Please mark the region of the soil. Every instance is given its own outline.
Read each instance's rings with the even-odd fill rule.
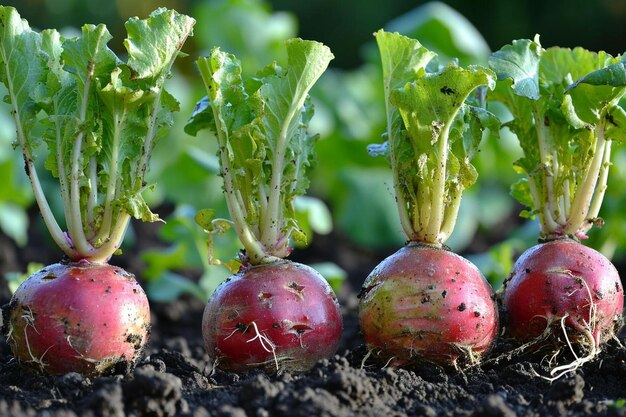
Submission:
[[[215,417],[316,416],[338,417],[359,416],[484,416],[626,416],[626,409],[619,400],[626,397],[626,351],[617,340],[609,343],[597,359],[552,382],[537,375],[548,375],[550,357],[544,352],[525,352],[508,355],[515,345],[501,337],[489,357],[482,365],[460,372],[427,364],[413,369],[393,369],[370,360],[358,331],[356,289],[370,270],[385,255],[355,249],[337,236],[319,239],[311,250],[301,252],[294,260],[312,262],[321,259],[336,261],[350,272],[350,278],[339,294],[345,327],[340,349],[335,357],[318,362],[308,373],[271,375],[257,371],[241,374],[226,373],[215,368],[205,352],[200,332],[200,325],[204,302],[194,298],[183,298],[167,304],[152,303],[153,332],[142,359],[130,373],[88,378],[75,373],[58,376],[48,376],[21,365],[14,359],[4,339],[0,338],[0,416],[172,416]],[[26,258],[54,262],[54,252],[42,260],[42,248],[37,248],[34,239],[27,250],[17,250],[5,236],[0,235],[0,273],[23,266]],[[134,258],[132,252],[117,264],[136,273],[142,266],[127,260]],[[0,305],[8,302],[10,295],[4,280],[0,280]],[[572,357],[564,354],[556,360],[571,361]],[[329,245],[325,239],[334,239],[334,245]]]

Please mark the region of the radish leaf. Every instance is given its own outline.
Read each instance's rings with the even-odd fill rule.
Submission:
[[[622,141],[626,135],[623,128],[626,115],[618,103],[626,90],[626,72],[623,61],[604,52],[591,52],[579,47],[573,49],[554,47],[543,50],[537,37],[534,41],[518,40],[491,55],[490,65],[497,75],[497,86],[492,98],[505,104],[513,115],[513,120],[506,124],[518,137],[524,156],[515,163],[516,170],[528,178],[513,188],[514,197],[529,207],[531,213],[539,217],[542,238],[551,238],[565,235],[584,239],[588,230],[595,224],[606,188],[612,141]]]
[[[186,127],[186,132],[195,136],[200,129],[209,128],[216,134],[219,146],[219,157],[228,207],[239,237],[252,264],[263,263],[287,256],[290,251],[288,245],[290,238],[301,239],[306,235],[297,226],[294,198],[304,194],[309,184],[307,173],[312,165],[314,154],[313,147],[316,137],[309,134],[307,128],[313,113],[308,94],[313,85],[325,70],[333,56],[329,49],[321,43],[299,39],[287,40],[287,65],[283,67],[273,63],[260,70],[254,78],[243,80],[240,63],[235,57],[216,48],[208,57],[200,58],[197,62],[209,96],[199,102]]]
[[[150,154],[157,140],[172,123],[172,113],[178,110],[178,102],[163,88],[171,67],[187,37],[191,34],[194,20],[173,10],[157,9],[146,19],[131,18],[126,24],[128,39],[124,42],[128,55],[127,63],[118,57],[106,46],[112,37],[104,25],[84,25],[80,37],[64,38],[55,30],[33,31],[14,8],[0,6],[0,82],[6,85],[17,129],[17,141],[23,152],[27,170],[42,216],[55,241],[68,256],[75,260],[106,261],[120,247],[130,216],[146,221],[158,220],[141,196],[147,186],[144,179]],[[52,214],[35,168],[35,159],[45,158],[45,167],[59,180],[68,232],[63,232]]]
[[[442,245],[452,232],[458,211],[462,192],[476,181],[477,173],[470,161],[475,154],[482,138],[484,129],[499,130],[499,120],[481,106],[483,101],[479,86],[494,87],[494,76],[489,69],[474,66],[464,69],[453,62],[442,68],[432,68],[431,61],[436,55],[426,49],[416,40],[394,33],[388,33],[381,30],[375,34],[381,54],[387,113],[387,145],[370,147],[370,153],[386,152],[390,159],[398,207],[402,226],[408,239],[438,245]],[[479,92],[476,98],[468,98],[472,92]]]

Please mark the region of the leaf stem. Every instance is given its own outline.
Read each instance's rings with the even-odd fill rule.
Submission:
[[[78,126],[79,132],[74,142],[74,146],[72,150],[72,160],[70,168],[70,181],[69,188],[70,214],[67,218],[68,230],[74,245],[78,253],[81,258],[88,258],[89,253],[93,250],[93,246],[87,241],[84,229],[81,206],[80,179],[81,170],[80,161],[82,147],[84,135],[89,96],[91,85],[94,75],[94,62],[90,61],[88,67],[87,75],[83,89],[83,94],[81,98],[78,119]]]
[[[550,214],[544,199],[542,197],[539,192],[539,188],[536,183],[534,176],[528,175],[528,181],[531,194],[533,200],[537,206],[537,214],[539,218],[540,228],[543,236],[550,236],[554,234],[559,227]]]
[[[416,231],[422,228],[421,221],[420,212],[416,207],[413,217],[413,222],[411,222],[410,215],[408,211],[408,203],[404,197],[404,193],[398,191],[403,187],[400,181],[400,174],[397,165],[396,157],[394,151],[394,147],[390,144],[395,140],[391,137],[394,131],[393,126],[393,121],[395,118],[394,113],[398,112],[393,107],[389,101],[391,87],[390,86],[390,77],[384,81],[386,113],[387,119],[387,131],[389,132],[388,145],[388,149],[392,175],[393,181],[393,188],[395,190],[395,200],[398,210],[400,223],[403,231],[409,240],[415,240],[416,236]],[[420,201],[419,207],[423,207]]]
[[[554,210],[555,219],[557,223],[561,224],[565,224],[566,222],[565,202],[564,199],[565,193],[563,189],[565,183],[561,181],[561,188],[559,192]],[[560,169],[559,160],[555,149],[552,155],[552,175],[557,177],[557,180],[560,174]],[[554,192],[557,190],[553,189],[552,191]],[[557,181],[557,185],[559,182]]]
[[[604,137],[604,120],[602,120],[595,129],[597,139],[595,147],[595,152],[588,170],[587,170],[583,184],[577,191],[572,204],[571,215],[564,228],[563,233],[570,235],[575,235],[582,229],[583,223],[587,220],[591,201],[594,193],[605,158],[605,150],[607,142]],[[593,204],[601,204],[599,201]]]
[[[553,215],[558,212],[558,207],[555,202],[554,197],[553,177],[555,174],[554,166],[550,161],[554,159],[549,157],[549,145],[545,129],[544,116],[540,111],[537,103],[533,102],[532,110],[538,142],[539,148],[540,166],[542,182],[541,183],[541,200],[536,200],[542,208],[544,220],[543,224],[545,225],[544,232],[551,236],[559,226]]]
[[[399,192],[395,192],[395,202],[399,212],[400,222],[403,231],[409,240],[414,240],[416,235],[416,231],[420,230],[421,226],[421,221],[420,212],[416,206],[413,216],[413,223],[410,219],[407,202],[404,197],[403,193]],[[395,168],[395,159],[393,155],[392,147],[390,147],[390,156],[394,185],[394,190],[399,190],[399,176]]]
[[[137,167],[135,180],[140,181],[139,188],[143,187],[143,182],[148,165],[151,152],[154,145],[154,138],[156,137],[157,129],[157,121],[159,112],[159,108],[161,104],[161,98],[164,88],[166,77],[170,72],[172,66],[178,54],[174,53],[168,63],[163,68],[161,75],[154,85],[152,91],[157,90],[154,104],[150,113],[150,120],[148,126],[148,131],[144,139],[140,160],[140,161]],[[181,49],[186,39],[186,35],[178,44],[178,52]]]
[[[280,259],[269,254],[259,240],[255,236],[248,225],[241,205],[234,189],[233,182],[230,171],[222,169],[222,175],[224,182],[224,187],[226,202],[240,240],[246,251],[247,255],[253,264],[267,263]],[[220,151],[221,166],[228,167],[228,160],[224,151]],[[221,140],[228,140],[224,138]]]
[[[431,211],[431,191],[429,187],[425,186],[418,187],[418,203],[414,209],[416,213],[415,216],[419,221],[418,226],[414,231],[415,235],[418,236],[422,233],[423,230],[427,228],[430,219]]]
[[[2,55],[2,61],[5,65],[5,71],[7,82],[7,88],[9,92],[13,109],[12,113],[16,128],[16,133],[21,150],[22,150],[26,172],[30,180],[32,187],[34,196],[45,224],[55,242],[63,252],[71,258],[76,257],[76,251],[70,245],[53,214],[43,191],[33,162],[28,143],[21,121],[21,116],[14,85],[12,72],[8,62],[4,48],[0,48],[0,52]]]
[[[450,192],[451,196],[450,195],[451,202],[445,207],[443,221],[440,229],[439,236],[440,242],[445,242],[449,238],[452,233],[456,223],[460,206],[461,200],[462,189],[457,189],[454,193]]]
[[[121,137],[120,126],[124,125],[125,115],[125,111],[120,115],[116,112],[113,118],[113,125],[114,123],[112,150],[110,171],[108,184],[107,184],[102,221],[98,232],[95,238],[96,242],[102,241],[108,238],[110,234],[113,212],[111,205],[116,195],[117,191],[119,156],[119,145]]]
[[[87,212],[86,214],[88,226],[90,230],[90,237],[93,237],[96,233],[96,227],[94,214],[97,203],[98,195],[98,187],[97,164],[96,158],[93,156],[91,156],[89,162],[89,192],[87,206]]]
[[[588,219],[594,219],[598,217],[603,199],[607,188],[608,174],[611,163],[610,162],[612,141],[606,141],[603,160],[599,176],[599,178],[589,212]]]
[[[288,131],[292,121],[303,104],[305,96],[300,100],[291,104],[290,108],[281,127],[274,152],[271,165],[272,169],[267,208],[262,219],[261,232],[261,242],[267,248],[273,248],[277,243],[279,239],[279,231],[282,224],[281,219],[282,196],[283,194],[281,188],[284,166],[284,162],[288,136]]]
[[[80,191],[80,158],[84,132],[81,130],[74,142],[70,175],[70,215],[67,219],[69,233],[72,239],[73,244],[81,258],[88,258],[90,253],[94,247],[87,241],[83,226],[82,211],[80,205],[81,194]],[[81,129],[84,129],[81,123]],[[84,120],[83,116],[80,121]]]
[[[58,175],[61,195],[63,200],[64,215],[66,219],[70,217],[70,204],[66,168],[63,159],[63,144],[62,125],[59,118],[54,119],[56,134],[55,138],[56,142],[56,162],[58,170]],[[54,102],[55,112],[60,106],[57,96],[55,98]]]
[[[215,119],[217,140],[219,145],[218,155],[220,159],[221,175],[223,179],[225,200],[240,240],[245,249],[247,255],[250,259],[252,263],[264,263],[279,259],[268,254],[262,244],[251,231],[246,221],[240,201],[236,193],[232,176],[229,157],[227,150],[230,139],[228,129],[225,125],[219,110],[216,105],[214,96],[210,96],[211,100],[211,108]],[[200,58],[197,62],[198,67],[206,89],[210,93],[215,90],[211,83],[213,79],[213,70],[210,64],[210,59],[206,58]]]
[[[105,243],[99,247],[92,250],[88,259],[92,262],[98,263],[107,262],[115,252],[121,245],[131,217],[128,213],[120,212],[113,227],[112,227],[108,238]]]
[[[153,143],[157,130],[157,122],[159,107],[161,104],[161,97],[164,85],[157,83],[156,87],[158,90],[155,97],[154,104],[150,112],[150,116],[147,133],[144,139],[141,154],[140,161],[136,169],[134,181],[135,188],[142,188]]]
[[[571,185],[570,180],[569,178],[565,178],[563,184],[563,188],[564,210],[564,215],[566,219],[568,218],[571,212]]]
[[[419,209],[426,206],[427,202],[427,198],[423,198],[424,204],[419,203],[414,212],[414,222],[412,223],[409,217],[408,208],[408,203],[401,192],[396,192],[395,200],[398,208],[401,226],[405,234],[410,240],[414,240],[416,237],[416,233],[424,227],[422,220],[428,216],[423,212],[425,211]],[[390,146],[390,151],[391,169],[393,173],[394,185],[394,190],[398,190],[401,188],[399,174],[397,167],[396,159],[393,151],[393,147]],[[427,194],[428,190],[418,190],[420,195]],[[426,210],[426,214],[430,211]]]
[[[450,125],[455,116],[458,111],[458,108],[441,129],[438,135],[438,146],[434,154],[439,158],[435,161],[436,165],[433,169],[434,171],[431,194],[430,217],[427,227],[422,232],[420,240],[426,243],[438,245],[442,244],[440,233],[444,215],[445,201],[444,203],[447,168],[448,150],[448,140]],[[433,124],[433,129],[437,128]]]
[[[34,196],[45,224],[51,235],[53,240],[66,255],[71,258],[74,259],[78,258],[79,256],[75,248],[71,246],[64,233],[59,226],[53,214],[42,188],[34,165],[30,157],[30,153],[26,151],[24,153],[24,158],[28,173],[29,178],[31,182]]]

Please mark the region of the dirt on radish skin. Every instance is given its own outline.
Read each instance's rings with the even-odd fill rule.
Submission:
[[[538,338],[550,327],[554,328],[553,335],[564,336],[561,325],[567,328],[567,337],[578,344],[586,345],[589,350],[594,350],[610,339],[614,337],[623,323],[622,312],[624,301],[623,289],[618,272],[608,259],[600,253],[573,240],[555,240],[532,247],[522,254],[513,267],[510,279],[505,284],[503,306],[507,314],[507,332],[519,340],[525,342]]]
[[[308,266],[288,261],[281,261],[272,264],[253,266],[241,271],[219,286],[208,302],[203,315],[202,330],[207,351],[221,369],[233,371],[246,371],[258,365],[271,372],[302,371],[311,368],[318,360],[332,356],[338,348],[342,331],[342,319],[337,299],[331,288],[321,275]]]
[[[364,338],[368,347],[374,356],[394,366],[400,366],[427,361],[443,365],[461,366],[478,362],[491,346],[496,336],[498,328],[498,313],[492,289],[478,269],[466,259],[447,250],[423,245],[407,245],[380,263],[365,281],[361,294],[359,317]]]
[[[61,374],[69,372],[76,372],[86,375],[98,375],[117,367],[132,367],[139,357],[147,340],[150,328],[150,312],[147,297],[133,275],[120,268],[106,264],[57,263],[46,267],[31,276],[17,289],[4,313],[5,319],[4,332],[15,357],[24,363],[35,366],[51,374]]]

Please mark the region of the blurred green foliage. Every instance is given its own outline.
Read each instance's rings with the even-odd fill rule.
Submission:
[[[471,1],[451,0],[447,4],[396,0],[364,4],[360,1],[214,0],[115,1],[79,0],[5,0],[2,4],[15,6],[35,28],[66,27],[65,33],[72,33],[72,27],[83,22],[106,22],[117,43],[109,46],[119,51],[124,34],[123,22],[131,15],[146,15],[157,6],[173,7],[198,19],[194,35],[183,48],[190,56],[178,61],[167,88],[182,104],[171,133],[160,142],[153,155],[148,181],[157,183],[156,190],[145,195],[151,205],[174,208],[158,235],[164,244],[143,253],[148,290],[153,299],[166,300],[188,292],[204,298],[229,273],[225,268],[209,264],[205,233],[194,222],[195,211],[210,206],[218,217],[228,217],[221,187],[213,138],[207,133],[194,138],[183,134],[183,127],[204,90],[194,65],[195,57],[218,45],[242,59],[244,70],[253,73],[267,63],[283,59],[281,41],[296,35],[325,42],[337,57],[311,92],[316,111],[310,130],[321,135],[309,194],[317,199],[302,200],[300,219],[309,236],[334,230],[358,245],[383,252],[404,243],[393,197],[391,176],[385,158],[372,158],[366,151],[367,144],[380,143],[385,127],[383,94],[379,60],[371,33],[382,27],[415,37],[446,60],[457,57],[462,64],[485,63],[490,51],[514,39],[541,33],[543,45],[581,46],[594,50],[603,49],[616,55],[624,51],[626,4],[621,0],[557,0],[539,4],[530,0],[501,1],[485,0],[479,7]],[[498,138],[486,137],[475,163],[480,176],[477,184],[464,194],[459,221],[448,245],[473,259],[496,287],[507,274],[514,257],[536,241],[536,224],[518,219],[520,208],[509,195],[509,186],[517,177],[510,164],[521,155],[515,137],[505,129]],[[0,194],[0,229],[21,244],[25,243],[25,217],[23,209],[33,203],[16,152],[10,146],[12,133],[6,108],[0,109],[0,173],[4,182]],[[592,231],[590,245],[618,258],[626,244],[626,196],[621,191],[626,180],[626,152],[616,152],[602,215],[610,227]],[[232,231],[217,239],[214,256],[225,260],[235,255],[239,247]],[[346,274],[327,264],[320,267],[337,284]],[[506,121],[508,113],[496,105],[490,109]]]
[[[605,50],[614,55],[624,52],[623,40],[626,36],[626,3],[622,0],[552,0],[544,3],[531,0],[485,0],[479,3],[461,0],[446,0],[445,3],[467,18],[484,38],[491,49],[495,50],[517,38],[532,38],[535,33],[541,33],[543,45],[582,46],[591,50]],[[372,33],[398,17],[428,2],[424,0],[387,0],[383,2],[364,2],[360,0],[321,0],[305,1],[283,0],[269,0],[261,5],[266,10],[278,10],[278,20],[289,19],[294,30],[302,37],[319,40],[330,46],[337,58],[334,65],[343,68],[356,68],[362,64],[362,46],[372,40]],[[201,10],[218,10],[228,3],[224,0],[113,0],[104,2],[97,0],[2,0],[4,5],[17,7],[25,18],[37,28],[55,27],[59,28],[75,26],[84,22],[107,24],[120,48],[124,21],[129,17],[146,15],[157,7],[163,6],[193,15],[200,23],[195,30],[199,33],[206,27],[210,27],[211,18],[206,19]],[[227,28],[227,32],[254,33],[252,37],[260,39],[268,33],[282,33],[276,29],[260,34],[251,31],[253,25],[242,26],[232,22]],[[234,0],[229,3],[250,3],[250,0]],[[215,25],[221,29],[226,25]],[[223,18],[227,13],[217,16]],[[233,19],[238,23],[243,20]]]

